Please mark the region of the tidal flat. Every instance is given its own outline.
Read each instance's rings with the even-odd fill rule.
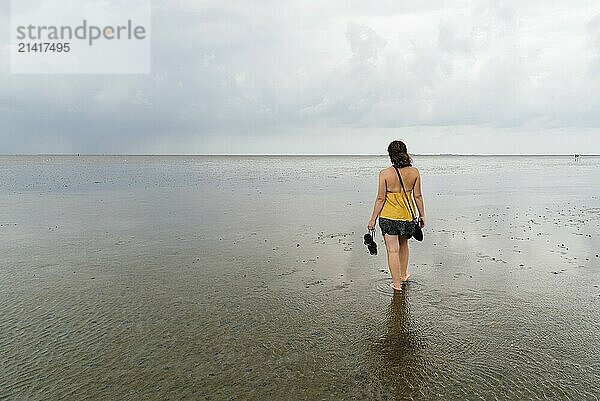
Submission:
[[[383,240],[377,226],[378,256],[370,256],[362,241],[376,196],[378,170],[390,165],[386,156],[2,156],[0,166],[0,400],[116,399],[239,400],[564,399],[591,400],[600,398],[600,157],[526,156],[415,156],[414,163],[421,171],[428,222],[423,243],[410,240],[410,279],[401,293],[392,293]]]

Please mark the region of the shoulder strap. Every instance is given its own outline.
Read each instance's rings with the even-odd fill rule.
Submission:
[[[394,168],[396,170],[402,189],[406,202],[411,214],[413,220],[417,219],[416,218],[412,208],[404,186],[403,181],[399,172],[398,168],[395,165]]]

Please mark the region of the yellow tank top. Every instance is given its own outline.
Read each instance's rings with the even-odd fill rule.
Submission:
[[[395,220],[401,220],[410,221],[413,219],[409,208],[407,207],[406,198],[402,192],[400,193],[386,192],[386,200],[379,217]],[[416,217],[416,210],[412,195],[412,190],[407,190],[406,194],[410,202],[412,209]]]

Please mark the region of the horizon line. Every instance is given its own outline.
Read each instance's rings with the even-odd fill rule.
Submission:
[[[96,157],[120,157],[125,156],[130,157],[165,156],[176,157],[217,156],[221,157],[260,156],[289,156],[293,157],[304,156],[324,156],[328,157],[335,156],[388,156],[387,154],[365,153],[288,153],[226,153],[146,153],[68,153],[16,153],[14,154],[0,153],[0,157],[31,156],[45,156],[54,157],[58,156],[87,157],[93,156]],[[568,156],[572,157],[576,155],[581,156],[596,157],[600,156],[600,154],[591,153],[587,154],[580,153],[576,154],[572,153],[408,153],[412,156]]]

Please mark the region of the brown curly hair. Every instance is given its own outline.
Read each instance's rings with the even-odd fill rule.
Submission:
[[[393,165],[400,168],[412,166],[412,159],[408,153],[407,148],[404,142],[396,140],[393,140],[389,145],[387,150],[391,161]]]

